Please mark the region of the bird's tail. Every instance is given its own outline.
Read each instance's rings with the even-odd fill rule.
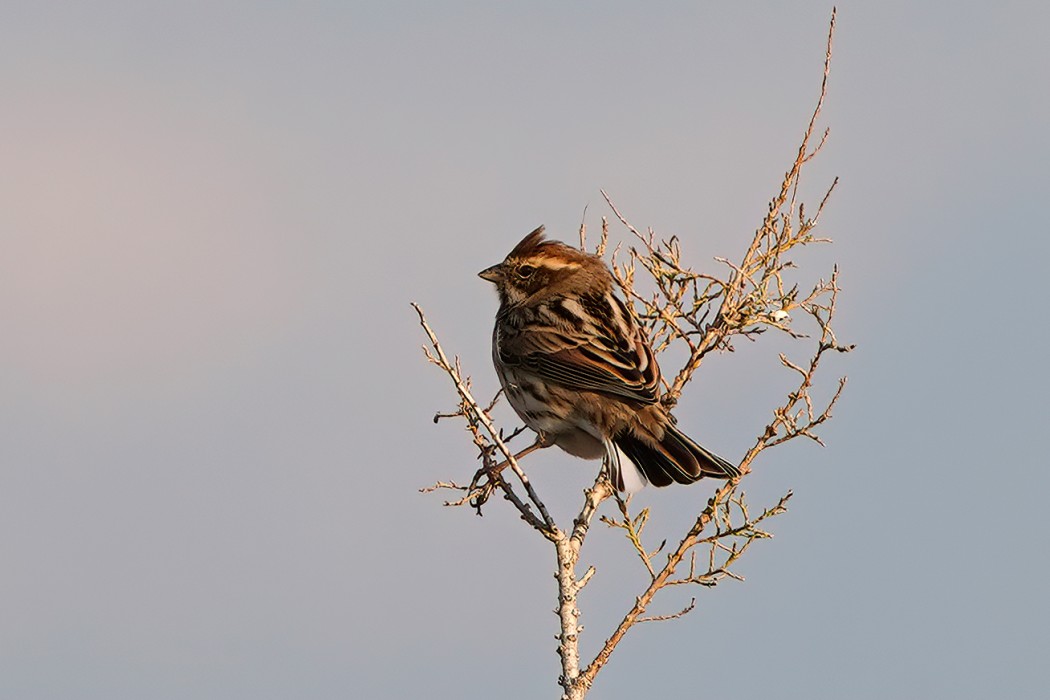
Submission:
[[[618,489],[633,492],[640,489],[647,481],[658,487],[666,486],[674,482],[688,484],[705,477],[724,479],[734,478],[741,475],[737,467],[693,441],[673,424],[668,424],[663,440],[658,443],[641,438],[627,429],[613,439],[612,444],[618,460],[610,454],[614,484]],[[636,484],[640,477],[641,485]]]

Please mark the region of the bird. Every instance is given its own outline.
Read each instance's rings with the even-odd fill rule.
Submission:
[[[501,262],[478,273],[481,278],[494,284],[500,301],[492,337],[492,359],[505,396],[525,425],[537,433],[540,446],[556,445],[575,457],[606,460],[611,482],[620,492],[637,493],[648,483],[661,488],[673,483],[690,484],[704,477],[731,479],[741,475],[738,468],[685,435],[659,397],[661,373],[652,348],[629,306],[616,293],[615,279],[602,259],[561,242],[547,239],[542,225],[523,238]]]

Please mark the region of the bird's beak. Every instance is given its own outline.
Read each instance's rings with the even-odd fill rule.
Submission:
[[[490,282],[497,283],[503,278],[502,264],[496,264],[478,273],[481,278]]]

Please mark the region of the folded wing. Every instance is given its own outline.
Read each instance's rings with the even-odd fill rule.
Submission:
[[[622,303],[607,296],[597,308],[605,313],[592,313],[580,318],[574,323],[566,322],[563,316],[550,315],[546,322],[528,324],[528,332],[501,333],[497,346],[501,361],[510,365],[520,365],[541,378],[569,388],[606,394],[646,404],[656,403],[659,388],[660,372],[651,349]],[[588,304],[589,310],[597,306],[593,301]]]

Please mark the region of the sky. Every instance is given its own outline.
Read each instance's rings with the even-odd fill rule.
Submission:
[[[455,404],[448,380],[424,361],[412,300],[421,303],[448,352],[458,354],[481,397],[497,390],[488,350],[496,295],[477,275],[538,225],[571,242],[582,220],[595,232],[608,211],[601,188],[636,226],[679,237],[690,265],[716,272],[715,257],[739,258],[793,156],[818,92],[830,3],[708,3],[15,2],[0,7],[0,610],[0,698],[38,699],[515,698],[559,697],[553,552],[500,501],[479,517],[417,490],[438,480],[469,480],[476,462],[462,427],[431,418]],[[802,180],[802,195],[814,205],[835,176],[841,177],[818,230],[835,243],[796,256],[803,280],[841,269],[837,333],[857,350],[829,360],[818,395],[845,374],[850,381],[820,446],[796,443],[763,454],[743,485],[756,508],[793,490],[790,508],[737,566],[745,580],[695,592],[698,608],[684,619],[634,629],[596,681],[593,698],[764,696],[772,693],[819,698],[1043,696],[1049,683],[1050,613],[1044,496],[1050,484],[1041,447],[1049,385],[1043,275],[1050,248],[1044,208],[1050,159],[1049,10],[1034,3],[840,3],[828,99],[821,119],[831,137]],[[790,379],[777,361],[778,342],[763,340],[708,359],[676,412],[683,428],[719,453],[736,458],[752,444]],[[595,526],[582,559],[599,570],[582,596],[583,652],[592,654],[643,587],[645,574],[617,533]],[[598,465],[550,450],[526,461],[532,479],[560,521],[569,521]],[[683,530],[715,486],[643,491],[654,542]],[[672,592],[652,612],[674,612],[692,594]]]

